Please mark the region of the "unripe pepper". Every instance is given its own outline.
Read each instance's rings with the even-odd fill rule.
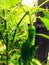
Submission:
[[[30,61],[31,61],[34,56],[35,48],[34,42],[35,40],[35,33],[36,31],[34,26],[31,26],[29,23],[28,28],[28,39],[22,44],[21,51],[21,56],[23,63],[23,65],[30,65],[28,64],[29,62]]]

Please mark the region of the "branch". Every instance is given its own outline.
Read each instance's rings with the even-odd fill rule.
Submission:
[[[14,43],[14,39],[16,34],[17,29],[24,18],[28,13],[30,11],[27,11],[20,20],[18,24],[16,25],[16,29],[14,31],[12,42],[13,43]]]
[[[36,35],[49,39],[49,35],[44,34],[40,33],[36,33]]]

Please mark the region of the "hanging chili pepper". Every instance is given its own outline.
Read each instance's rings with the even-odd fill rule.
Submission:
[[[29,62],[30,61],[31,61],[34,56],[35,48],[34,42],[35,40],[35,30],[34,26],[28,25],[28,39],[22,44],[21,51],[21,56],[23,63],[23,65],[30,65],[28,64]]]

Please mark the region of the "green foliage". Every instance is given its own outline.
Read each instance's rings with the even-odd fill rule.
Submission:
[[[27,63],[27,62],[31,61],[32,57],[34,57],[35,53],[35,49],[34,42],[31,41],[34,41],[35,37],[35,28],[33,28],[30,24],[28,27],[28,39],[22,44],[21,51],[21,56],[23,63]]]
[[[38,65],[37,62],[35,62],[31,63],[32,59],[34,58],[36,49],[35,44],[35,40],[36,30],[34,26],[32,25],[34,22],[34,18],[37,18],[33,15],[35,15],[35,11],[36,13],[39,9],[40,10],[40,8],[39,7],[35,8],[30,8],[24,5],[25,6],[21,5],[21,0],[0,0],[0,58],[1,56],[0,61],[1,64],[4,63],[7,65],[9,64],[10,65],[12,63],[14,65],[21,65],[19,64],[23,65],[27,65],[30,64],[31,65],[35,64]],[[48,11],[46,10],[42,12],[44,13],[44,18],[40,18],[43,22],[47,29],[48,31],[49,29],[49,24],[48,26],[49,22],[49,16],[47,12],[45,14],[45,11]],[[43,36],[45,38],[49,39],[49,36],[48,35],[40,34],[38,33],[37,35]],[[41,9],[42,11],[44,9]],[[29,26],[27,25],[30,24]],[[36,61],[35,59],[34,61]]]
[[[33,58],[31,64],[32,65],[41,65],[41,64],[38,59]]]
[[[12,1],[8,0],[0,0],[0,5],[5,5],[11,7],[16,6],[17,3],[21,2],[21,0],[10,0]]]
[[[49,19],[45,18],[40,18],[44,24],[48,31],[49,29],[49,25],[48,22],[49,24]]]
[[[40,18],[41,20],[44,24],[48,31],[49,29],[49,11],[47,10],[45,11],[43,11],[44,17],[42,18],[43,17]]]

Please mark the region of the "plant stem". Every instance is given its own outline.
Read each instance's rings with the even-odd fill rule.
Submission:
[[[6,61],[7,65],[8,65],[8,38],[7,37],[8,35],[6,33],[6,59],[7,63]]]
[[[4,25],[5,33],[5,37],[6,49],[6,65],[8,65],[8,39],[7,28],[7,21],[4,19],[5,15],[5,10],[3,10],[4,17],[3,15]]]
[[[32,25],[31,17],[30,12],[29,13],[30,25]]]
[[[43,3],[38,6],[38,8],[39,8],[49,1],[49,0],[44,1]]]
[[[5,32],[5,36],[6,42],[6,65],[8,65],[8,36],[7,32]],[[7,21],[4,21],[5,23],[5,30],[7,30],[7,26],[6,25],[7,25],[6,22]]]
[[[28,11],[27,11],[20,20],[18,24],[17,23],[16,28],[14,32],[12,42],[12,47],[14,43],[14,39],[16,34],[17,29],[24,18],[28,13]]]
[[[47,0],[45,1],[36,8],[33,9],[33,12],[35,12],[46,3],[49,1],[49,0]],[[33,14],[32,12],[31,15]]]
[[[45,38],[49,39],[49,36],[45,34],[40,33],[36,33],[36,35],[41,36]]]
[[[4,18],[5,16],[5,9],[3,13],[4,14],[3,18],[1,15],[0,18],[2,18],[3,21],[4,19],[4,24],[5,34],[6,43],[5,41],[6,45],[6,65],[8,65],[8,35],[6,31],[7,29],[7,22]]]

